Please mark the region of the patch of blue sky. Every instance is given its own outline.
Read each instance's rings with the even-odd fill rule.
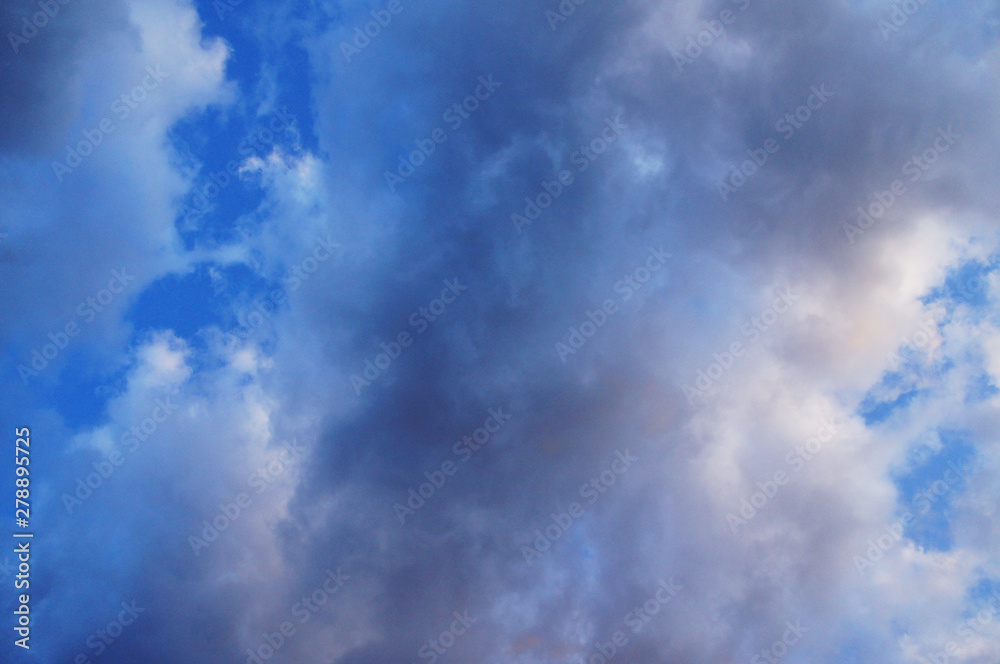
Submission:
[[[936,432],[940,445],[940,449],[929,449],[923,442],[911,449],[906,465],[892,473],[892,479],[897,488],[900,512],[909,511],[916,517],[906,528],[904,535],[927,550],[949,551],[953,545],[951,530],[951,508],[953,501],[966,487],[965,477],[973,472],[978,453],[964,432],[940,429]]]
[[[225,75],[239,90],[236,104],[224,108],[212,107],[177,124],[171,131],[171,140],[184,166],[196,173],[194,186],[183,202],[176,224],[187,250],[206,243],[228,243],[240,238],[253,218],[251,214],[259,205],[264,197],[255,177],[241,178],[235,170],[250,157],[266,158],[275,148],[294,154],[304,149],[316,152],[318,146],[314,137],[310,94],[312,73],[308,53],[294,42],[262,46],[260,40],[240,18],[242,12],[262,11],[242,2],[220,19],[213,2],[198,2],[198,11],[205,24],[205,37],[223,36],[231,48]]]
[[[1000,392],[991,375],[987,373],[981,373],[971,379],[967,389],[965,403],[970,404],[981,402],[991,398]]]
[[[243,294],[253,297],[265,291],[272,283],[256,274],[250,267],[239,264],[224,266],[201,264],[188,274],[166,276],[149,285],[137,298],[125,318],[133,324],[135,337],[142,337],[153,331],[170,330],[190,343],[195,343],[197,332],[213,324],[223,328],[237,324],[233,311],[233,302]]]
[[[863,418],[866,425],[870,427],[888,420],[896,410],[905,409],[923,390],[913,389],[899,393],[894,399],[878,401],[873,394],[869,393],[859,406],[858,412]]]
[[[968,261],[950,271],[946,277],[944,283],[933,289],[920,299],[925,305],[943,301],[947,306],[950,313],[957,304],[965,304],[976,308],[985,306],[988,302],[986,294],[986,281],[989,275],[1000,267],[1000,255],[994,255],[984,262],[974,261]]]

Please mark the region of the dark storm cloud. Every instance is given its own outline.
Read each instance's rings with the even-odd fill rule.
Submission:
[[[552,350],[569,327],[600,302],[650,245],[684,246],[681,254],[734,247],[751,272],[777,258],[793,273],[807,256],[844,270],[865,257],[840,243],[849,212],[910,157],[938,128],[953,125],[968,133],[993,132],[982,120],[991,93],[949,73],[969,64],[943,61],[905,36],[885,44],[872,14],[829,2],[810,6],[752,4],[739,18],[718,50],[746,44],[745,63],[733,65],[708,52],[680,73],[669,45],[679,36],[649,34],[651,3],[583,4],[554,33],[544,21],[544,5],[409,7],[348,65],[333,50],[353,24],[313,49],[314,63],[329,82],[319,97],[321,143],[331,152],[331,187],[344,191],[343,177],[392,210],[367,216],[387,234],[381,286],[363,294],[367,316],[355,329],[355,353],[343,371],[354,371],[392,335],[441,278],[453,274],[469,283],[469,293],[359,397],[357,415],[330,428],[310,486],[297,497],[297,512],[349,477],[369,486],[382,533],[416,559],[403,583],[388,584],[378,600],[395,609],[380,621],[386,644],[424,624],[426,613],[443,614],[463,603],[462,590],[496,575],[499,587],[530,593],[544,577],[520,567],[518,545],[575,498],[585,475],[599,471],[616,447],[630,447],[655,464],[676,454],[677,436],[659,436],[654,444],[634,415],[636,408],[656,410],[671,400],[646,374],[647,356],[627,330],[637,311],[625,312],[565,366]],[[599,548],[610,579],[639,567],[648,578],[680,568],[693,578],[704,574],[692,552],[667,551],[654,572],[649,560],[631,555],[656,524],[657,501],[634,500],[647,477],[639,470],[600,506],[615,511],[614,527],[604,528],[587,519],[587,540]],[[509,441],[455,479],[400,529],[388,507],[451,454],[449,447],[492,405],[515,403]],[[509,220],[524,200],[570,165],[569,154],[598,134],[605,117],[625,116],[629,127],[624,145],[612,146],[522,237]],[[442,123],[441,114],[489,73],[503,85],[391,193],[382,175]],[[729,201],[721,201],[715,183],[772,136],[781,148]],[[635,172],[626,142],[664,148],[664,171],[644,182]],[[787,137],[775,125],[822,87],[830,92],[810,118]],[[640,589],[630,583],[589,617],[608,630]],[[586,560],[569,536],[548,555],[570,576],[585,575]],[[709,288],[706,274],[682,255],[674,268],[687,277],[688,294]],[[949,204],[946,191],[934,184],[905,201],[906,206]],[[659,308],[672,306],[668,285],[651,293]],[[675,350],[681,354],[691,332],[678,320]],[[715,3],[699,13],[708,20],[733,3]],[[950,45],[958,35],[938,30],[932,40]],[[468,527],[475,514],[489,523],[484,533]],[[736,633],[749,616],[738,614],[728,626]],[[774,616],[753,623],[765,636]],[[700,593],[715,586],[691,579]],[[644,400],[644,392],[662,392],[654,402]],[[778,604],[764,589],[761,604]],[[338,129],[347,124],[361,129],[348,135]]]
[[[80,109],[82,86],[79,58],[94,44],[106,40],[110,34],[128,28],[127,6],[118,0],[102,0],[98,2],[42,2],[27,0],[15,0],[4,5],[0,12],[0,31],[4,37],[0,55],[0,77],[3,81],[0,97],[0,110],[5,120],[0,131],[0,150],[23,154],[52,151],[58,148],[58,138],[70,125],[75,113],[67,113],[67,108]]]

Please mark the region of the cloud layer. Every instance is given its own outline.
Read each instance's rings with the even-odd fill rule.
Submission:
[[[587,662],[993,662],[999,655],[996,506],[1000,457],[994,439],[1000,354],[997,212],[998,13],[986,3],[699,2],[315,3],[288,5],[130,1],[63,5],[33,35],[2,50],[2,289],[6,427],[32,427],[38,563],[33,573],[34,655],[47,662]],[[3,10],[3,33],[20,35],[41,4],[15,1]]]

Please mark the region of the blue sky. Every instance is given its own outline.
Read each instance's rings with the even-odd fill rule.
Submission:
[[[2,426],[10,452],[0,467],[10,533],[15,533],[16,430],[30,428],[31,587],[16,589],[15,537],[0,555],[3,661],[48,663],[189,662],[628,664],[632,662],[978,664],[1000,660],[997,409],[1000,405],[998,105],[1000,13],[991,1],[762,3],[755,0],[520,1],[508,3],[177,0],[11,1],[0,10],[0,254]],[[31,649],[18,646],[14,612],[29,591]],[[655,598],[665,580],[680,588],[667,603]]]

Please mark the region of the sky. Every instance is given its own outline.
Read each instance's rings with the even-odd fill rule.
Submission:
[[[512,0],[502,3],[409,0],[266,2],[259,0],[8,0],[0,10],[0,428],[2,432],[0,598],[3,661],[57,664],[294,662],[298,664],[817,664],[993,664],[1000,660],[1000,445],[1000,9],[995,0]]]

